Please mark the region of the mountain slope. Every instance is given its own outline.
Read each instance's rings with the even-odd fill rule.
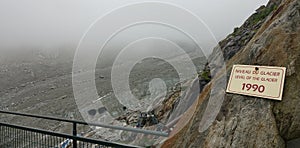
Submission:
[[[225,56],[224,59],[227,60],[226,68],[227,72],[223,71],[216,75],[212,81],[206,87],[200,96],[198,101],[194,103],[195,109],[191,109],[188,113],[191,118],[186,118],[179,121],[177,127],[181,127],[177,133],[172,133],[169,139],[162,144],[162,147],[256,147],[285,147],[288,142],[294,139],[300,138],[300,94],[299,90],[300,86],[300,29],[300,0],[283,0],[280,6],[267,16],[266,20],[247,44],[241,48],[230,58],[226,58],[226,52],[222,49]],[[210,93],[210,87],[215,83],[217,84],[221,75],[229,76],[233,64],[266,65],[287,67],[287,73],[283,97],[282,101],[276,101],[234,94],[225,94],[225,98],[220,111],[217,117],[210,127],[206,131],[199,133],[199,128],[200,120],[206,107],[210,97],[220,97]],[[212,58],[219,53],[214,52]]]

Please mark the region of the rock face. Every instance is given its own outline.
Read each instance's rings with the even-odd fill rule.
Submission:
[[[274,0],[269,2],[268,6],[259,8],[257,13],[261,12],[274,3],[274,8],[266,17],[265,21],[261,22],[254,34],[247,37],[244,42],[248,42],[245,45],[237,46],[237,49],[228,47],[233,47],[241,41],[244,35],[236,36],[233,38],[240,38],[236,41],[231,39],[233,35],[221,42],[221,46],[226,62],[226,71],[219,72],[204,89],[198,100],[194,103],[195,109],[187,114],[192,117],[181,119],[175,128],[176,133],[171,133],[171,136],[160,147],[258,147],[286,147],[289,142],[300,138],[300,111],[299,107],[300,103],[300,43],[300,0],[283,0],[281,3]],[[287,74],[282,101],[276,101],[253,97],[234,94],[225,94],[224,101],[217,117],[209,127],[205,132],[199,132],[200,121],[203,116],[204,111],[211,97],[220,97],[210,92],[210,87],[223,75],[229,76],[233,64],[266,65],[287,67]],[[214,59],[215,55],[221,53],[214,52],[210,59]],[[246,21],[245,26],[250,23]]]
[[[266,6],[262,6],[256,10],[256,12],[249,17],[241,27],[238,27],[234,28],[234,32],[231,34],[225,39],[219,43],[219,47],[220,46],[224,56],[224,60],[227,61],[233,57],[238,51],[242,49],[248,44],[250,40],[256,33],[263,23],[267,18],[267,16],[271,13],[277,8],[281,1],[282,0],[271,0]]]

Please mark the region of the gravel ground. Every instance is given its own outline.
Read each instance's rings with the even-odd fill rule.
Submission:
[[[2,55],[0,57],[1,66],[0,64],[0,109],[5,110],[59,117],[71,119],[83,120],[75,101],[73,94],[72,83],[72,64],[73,52],[63,52],[55,55],[55,56],[47,54],[37,50],[24,53]],[[154,78],[160,78],[164,80],[170,91],[175,84],[179,82],[177,72],[167,63],[158,59],[149,58],[138,64],[134,67],[130,75],[129,81],[132,92],[136,97],[142,99],[149,96],[148,83]],[[13,116],[1,115],[0,121],[46,129],[68,133],[71,133],[71,127],[66,123],[62,123],[36,119]],[[98,68],[95,73],[96,79],[96,84],[99,96],[103,96],[106,95],[112,91],[110,81],[110,72],[111,68]],[[109,113],[113,114],[113,112],[120,110],[124,106],[116,100],[105,100],[101,102],[110,108]],[[202,69],[205,62],[204,58],[195,58],[194,61],[198,66],[198,70]],[[88,132],[88,127],[80,128],[81,132]],[[118,116],[122,112],[118,112],[115,116]],[[93,108],[98,110],[100,107]]]

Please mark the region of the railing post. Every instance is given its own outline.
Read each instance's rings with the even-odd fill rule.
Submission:
[[[76,122],[73,122],[73,136],[76,136],[77,138],[77,127]],[[77,148],[77,139],[73,139],[73,148]]]

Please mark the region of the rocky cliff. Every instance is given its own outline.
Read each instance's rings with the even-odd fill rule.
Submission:
[[[300,43],[300,0],[287,0],[279,1],[271,0],[269,4],[258,9],[256,13],[249,18],[242,27],[235,29],[234,33],[230,35],[224,40],[220,42],[221,52],[214,51],[210,59],[211,61],[216,60],[217,55],[223,54],[226,62],[226,70],[222,70],[212,77],[211,82],[207,84],[203,91],[197,100],[182,119],[177,124],[170,136],[160,147],[262,147],[292,147],[295,140],[300,138],[300,111],[299,107],[300,103]],[[253,97],[234,94],[225,94],[221,109],[211,125],[204,131],[199,130],[200,122],[204,114],[205,109],[210,99],[221,96],[210,93],[212,86],[218,84],[222,76],[228,77],[233,64],[265,65],[287,67],[287,72],[286,79],[282,101],[276,101]],[[225,88],[217,91],[225,92]]]

